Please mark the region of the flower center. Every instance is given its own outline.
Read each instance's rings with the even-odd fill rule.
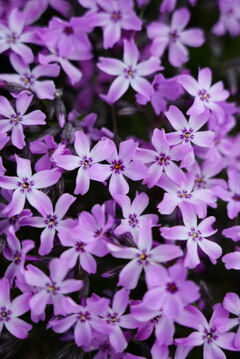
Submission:
[[[175,43],[179,38],[180,37],[176,30],[169,32],[169,38],[170,42]]]
[[[232,197],[233,200],[239,202],[240,200],[240,194],[234,194]]]
[[[93,159],[92,157],[88,157],[85,155],[81,158],[83,159],[79,161],[81,162],[79,162],[81,167],[85,170],[92,167]]]
[[[70,26],[66,26],[63,31],[65,35],[67,35],[68,36],[73,34],[74,32],[73,28]]]
[[[155,157],[155,161],[161,166],[167,166],[171,163],[169,161],[171,160],[170,156],[169,156],[164,153],[160,153],[160,155]]]
[[[200,98],[203,102],[209,102],[210,96],[210,94],[204,89],[203,89],[199,91],[198,94]]]
[[[107,323],[109,324],[113,324],[115,325],[116,323],[121,321],[119,317],[118,318],[118,313],[114,312],[115,313],[108,313],[107,316]]]
[[[130,66],[129,67],[124,69],[125,78],[127,79],[131,78],[130,79],[134,78],[135,74],[136,74],[136,70],[132,68],[134,67]]]
[[[116,23],[117,22],[118,22],[122,19],[122,15],[121,11],[113,11],[111,16],[111,20]]]
[[[11,311],[6,309],[6,307],[1,307],[0,310],[0,324],[3,321],[9,321],[10,319]]]
[[[175,294],[178,290],[178,288],[175,282],[169,282],[171,283],[167,283],[166,287],[166,291],[172,294]]]
[[[10,224],[14,225],[16,222],[18,218],[18,215],[16,215],[9,218],[9,220]]]
[[[181,190],[183,191],[179,191],[177,192],[177,196],[181,199],[189,199],[193,196],[185,190]]]
[[[200,241],[202,240],[201,231],[198,230],[193,227],[192,227],[190,232],[188,234],[189,237],[192,237],[192,240],[195,241]]]
[[[134,212],[133,214],[129,214],[128,219],[129,219],[128,222],[129,226],[131,226],[133,228],[137,227],[139,223],[139,221],[136,214]]]
[[[113,160],[112,163],[111,169],[115,174],[119,174],[123,171],[125,170],[125,166],[123,165],[123,161],[121,160]]]
[[[25,73],[24,75],[23,73],[23,77],[20,78],[21,81],[25,87],[30,87],[28,86],[33,85],[34,81],[34,76],[30,74]]]
[[[44,221],[46,225],[47,223],[48,227],[48,228],[52,228],[57,226],[58,224],[57,220],[57,216],[55,215],[50,215],[52,214],[48,215],[47,214],[47,219]]]
[[[57,294],[57,293],[60,289],[60,287],[56,286],[56,283],[54,282],[50,283],[47,283],[46,286],[48,290],[48,292],[53,294],[53,295]]]
[[[194,138],[193,130],[191,127],[188,131],[185,127],[182,131],[182,133],[180,135],[180,139],[184,140],[183,141],[183,142],[188,143]]]
[[[84,247],[85,245],[86,247],[86,244],[82,242],[76,242],[75,244],[75,248],[76,252],[79,252],[84,253],[85,252]]]
[[[210,331],[206,329],[204,329],[204,335],[201,337],[209,343],[207,344],[211,344],[214,340],[218,339],[218,336],[215,334],[214,333],[216,332],[216,328],[211,328]]]
[[[20,264],[21,260],[21,253],[18,251],[17,250],[14,254],[13,259],[14,259],[14,263],[17,265]]]
[[[82,321],[80,322],[84,322],[92,319],[91,318],[89,311],[88,313],[88,311],[86,312],[83,313],[83,312],[78,313],[78,317],[77,315],[78,320]]]
[[[10,44],[15,44],[16,42],[18,37],[17,36],[14,32],[8,35],[7,36],[7,43]]]

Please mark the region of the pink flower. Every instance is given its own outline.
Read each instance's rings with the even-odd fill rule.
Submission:
[[[193,348],[193,347],[203,345],[203,359],[218,358],[225,359],[226,357],[221,348],[229,350],[236,351],[233,342],[235,335],[236,334],[227,332],[230,328],[219,328],[216,324],[217,319],[220,317],[228,318],[228,312],[219,304],[214,305],[214,311],[209,323],[207,321],[201,312],[195,307],[191,306],[187,306],[180,320],[180,322],[185,326],[197,329],[186,338],[181,338],[175,339],[176,344],[180,346],[185,346]],[[185,359],[187,355],[185,355],[180,358]]]
[[[99,26],[103,27],[104,41],[103,47],[105,49],[113,47],[114,44],[120,40],[121,36],[121,30],[131,30],[140,31],[142,26],[142,21],[136,15],[133,9],[134,4],[132,0],[108,0],[107,2],[104,0],[97,0],[96,2],[97,8],[96,12],[91,14],[92,15],[88,17],[90,26]]]
[[[31,293],[25,293],[17,297],[11,302],[10,299],[10,287],[9,282],[6,278],[0,279],[0,334],[2,331],[4,325],[8,331],[14,336],[20,339],[25,339],[28,335],[28,331],[31,330],[32,326],[24,321],[18,318],[20,316],[28,311],[29,311],[29,300],[31,296]]]
[[[175,147],[170,148],[170,145],[166,138],[164,129],[160,130],[156,128],[153,133],[152,140],[152,144],[155,150],[145,149],[137,149],[135,159],[139,160],[150,165],[148,169],[148,173],[144,180],[144,184],[147,184],[149,188],[154,187],[159,180],[164,171],[168,177],[172,179],[178,178],[178,181],[184,181],[184,174],[182,171],[173,161],[178,161],[184,157],[184,151],[182,154],[181,148]]]
[[[27,64],[18,56],[15,54],[11,54],[10,59],[11,63],[14,69],[18,74],[0,74],[0,79],[5,81],[11,83],[17,84],[24,89],[28,89],[36,94],[39,99],[51,99],[51,100],[55,98],[55,93],[56,89],[53,81],[49,80],[39,81],[38,78],[43,77],[57,77],[59,74],[60,68],[57,64],[41,65],[37,65],[32,71]]]
[[[161,22],[155,22],[151,23],[148,27],[148,34],[149,38],[153,40],[150,50],[153,56],[161,57],[168,46],[169,49],[169,61],[174,67],[179,67],[183,64],[188,61],[188,51],[185,45],[193,47],[200,47],[204,42],[204,35],[202,30],[196,29],[184,30],[190,19],[190,13],[185,7],[180,9],[176,10],[172,17],[171,26],[167,25]]]
[[[33,30],[29,31],[24,31],[24,27],[26,22],[26,19],[23,12],[18,10],[20,9],[14,8],[9,15],[8,20],[8,25],[2,22],[0,25],[0,54],[8,49],[10,49],[17,54],[27,63],[33,63],[34,57],[32,50],[23,43],[27,42],[31,42],[32,38],[32,34]]]
[[[76,131],[75,134],[75,140],[74,145],[77,155],[60,155],[56,156],[56,161],[58,166],[63,168],[67,170],[72,170],[78,168],[78,172],[76,180],[76,186],[73,194],[79,194],[83,195],[88,192],[90,185],[90,181],[91,179],[102,182],[105,180],[104,169],[104,165],[98,163],[108,158],[114,149],[114,145],[112,141],[105,138],[101,139],[90,151],[90,143],[88,137],[81,131]]]
[[[229,97],[229,92],[224,89],[222,81],[220,81],[215,84],[211,86],[212,80],[212,73],[211,69],[207,68],[199,69],[198,78],[197,82],[192,76],[188,75],[179,75],[178,79],[180,83],[187,92],[191,95],[195,97],[194,101],[192,105],[187,112],[188,115],[195,116],[204,113],[208,120],[210,111],[214,114],[218,121],[220,123],[224,121],[224,112],[218,103],[225,100]]]
[[[158,204],[158,209],[161,214],[171,214],[178,205],[184,218],[185,213],[189,211],[193,211],[201,218],[206,217],[208,205],[214,208],[216,207],[216,198],[211,190],[207,189],[194,189],[194,174],[190,173],[186,173],[186,179],[179,184],[177,184],[178,180],[177,178],[173,181],[164,174],[161,177],[157,185],[167,191],[164,195],[163,200]]]
[[[63,302],[64,294],[71,293],[79,290],[82,286],[82,281],[73,279],[64,279],[69,271],[68,266],[65,261],[55,258],[49,264],[50,273],[49,277],[43,272],[38,268],[32,265],[28,265],[25,274],[25,279],[28,284],[37,287],[37,293],[32,296],[29,303],[31,309],[35,315],[39,315],[45,312],[46,304],[53,304],[54,308],[54,315],[64,314],[63,309]]]
[[[48,198],[46,194],[38,190],[40,189],[48,187],[54,184],[60,179],[61,173],[56,169],[41,171],[33,175],[32,176],[31,164],[30,160],[19,157],[15,155],[17,166],[17,177],[13,176],[12,177],[6,176],[0,176],[0,185],[4,188],[10,190],[14,190],[11,202],[5,207],[3,213],[9,215],[10,217],[20,213],[23,209],[25,204],[26,198],[32,206],[37,209],[43,210],[45,206],[46,201]]]
[[[114,230],[114,234],[118,236],[127,232],[130,232],[135,238],[143,221],[146,220],[152,221],[153,227],[158,221],[158,216],[154,214],[149,214],[141,215],[144,210],[148,206],[149,200],[148,196],[144,193],[137,194],[131,205],[129,197],[122,195],[116,195],[114,198],[121,208],[123,213],[124,219],[121,220],[121,224]]]
[[[117,246],[113,244],[108,244],[108,247],[114,257],[118,258],[131,259],[131,260],[122,270],[119,275],[119,280],[118,284],[128,289],[134,289],[137,285],[140,275],[143,269],[147,277],[157,268],[162,268],[160,264],[171,260],[181,256],[182,252],[178,246],[165,244],[161,244],[156,247],[152,248],[152,237],[151,224],[148,220],[144,220],[141,225],[139,231],[138,235],[134,239],[137,247],[123,247]]]
[[[201,223],[197,224],[197,218],[195,213],[193,213],[190,207],[183,218],[184,226],[175,226],[170,228],[166,227],[160,228],[161,235],[166,239],[175,240],[187,240],[187,252],[184,261],[184,265],[190,268],[195,268],[200,262],[198,251],[198,245],[202,250],[202,251],[208,255],[212,263],[216,265],[216,260],[220,257],[222,253],[222,249],[218,244],[205,238],[212,235],[218,231],[211,228],[216,219],[215,217],[208,217],[204,219]]]
[[[166,133],[166,138],[169,144],[173,145],[177,145],[182,144],[178,147],[180,151],[183,145],[185,146],[185,150],[189,152],[185,157],[182,163],[182,166],[187,167],[193,165],[194,159],[194,153],[190,144],[194,144],[201,147],[211,147],[213,144],[214,136],[215,136],[213,131],[197,131],[208,121],[207,117],[203,116],[194,116],[190,117],[188,122],[183,114],[177,107],[172,105],[169,109],[165,114],[172,126],[177,132]]]
[[[40,228],[45,228],[42,232],[40,237],[41,243],[39,250],[39,255],[45,255],[50,253],[52,249],[55,233],[59,231],[65,227],[65,221],[62,219],[65,215],[71,205],[76,199],[76,198],[65,192],[58,200],[56,203],[55,210],[53,210],[53,206],[51,201],[49,197],[47,197],[44,204],[44,208],[39,208],[39,211],[42,217],[32,217],[26,218],[22,221],[22,225],[35,227]]]
[[[107,95],[101,95],[105,100],[111,104],[117,101],[127,90],[130,86],[137,92],[144,96],[148,101],[153,93],[153,89],[151,85],[144,77],[153,73],[161,69],[160,62],[156,57],[152,57],[148,60],[143,62],[138,63],[139,53],[136,45],[133,39],[128,41],[127,39],[123,40],[124,44],[124,52],[123,61],[118,60],[113,58],[107,58],[99,57],[100,62],[97,65],[101,70],[109,74],[117,77],[113,82],[111,86]]]
[[[166,269],[163,267],[157,267],[151,270],[151,275],[148,276],[147,281],[149,290],[145,294],[143,300],[146,306],[154,310],[160,310],[171,320],[177,319],[179,315],[183,312],[185,306],[199,299],[199,287],[192,281],[186,280],[187,274],[187,269],[183,267],[181,263],[178,263]]]
[[[0,113],[5,117],[2,119],[0,119],[0,133],[5,132],[12,131],[11,139],[13,145],[20,149],[26,146],[25,137],[23,131],[24,126],[46,125],[45,120],[46,116],[42,111],[38,110],[33,111],[27,114],[25,114],[34,96],[30,96],[26,93],[22,93],[16,100],[16,112],[13,108],[9,102],[4,96],[0,96]]]

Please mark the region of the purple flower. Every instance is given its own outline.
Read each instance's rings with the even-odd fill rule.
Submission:
[[[103,45],[104,49],[112,47],[115,43],[119,41],[121,37],[121,30],[131,30],[140,31],[142,27],[142,21],[136,15],[133,9],[133,0],[109,0],[106,4],[106,1],[102,0],[97,0],[96,4],[98,8],[94,14],[93,12],[89,18],[89,24],[94,27],[99,26],[103,27],[104,41]]]
[[[207,189],[194,189],[195,179],[193,174],[189,172],[185,175],[186,179],[179,184],[177,184],[178,178],[175,179],[175,182],[170,179],[164,174],[161,177],[157,185],[167,191],[164,195],[163,200],[159,203],[158,208],[159,212],[166,215],[172,213],[178,205],[182,213],[183,217],[187,211],[193,211],[201,218],[206,217],[207,211],[207,205],[216,208],[216,198],[214,194],[211,190]]]
[[[227,173],[228,173],[228,182],[229,190],[225,189],[221,187],[215,187],[214,190],[215,194],[220,198],[225,201],[228,202],[227,207],[227,213],[229,218],[231,219],[236,218],[238,214],[240,211],[240,172],[235,169],[229,169]]]
[[[39,35],[46,47],[52,50],[53,48],[57,52],[56,55],[63,59],[65,58],[69,58],[73,60],[87,60],[92,58],[91,49],[91,44],[86,33],[89,29],[89,23],[86,19],[79,17],[75,17],[71,18],[69,22],[63,20],[53,16],[49,23],[49,28],[39,29]]]
[[[233,1],[219,0],[218,3],[219,8],[220,12],[220,17],[215,25],[214,25],[212,30],[215,35],[220,36],[224,35],[227,32],[229,32],[231,36],[238,36],[240,33],[240,26],[239,9],[239,5],[238,1]]]
[[[0,54],[8,49],[10,49],[17,54],[20,55],[23,60],[27,63],[32,63],[34,59],[33,51],[23,43],[27,42],[31,42],[32,38],[32,30],[28,31],[24,31],[24,27],[26,22],[26,19],[23,13],[16,8],[14,8],[9,15],[8,19],[8,23],[1,22],[0,27]]]
[[[239,241],[240,239],[240,226],[232,226],[232,227],[224,229],[222,232],[223,236],[227,238],[231,238],[234,241]]]
[[[64,220],[62,219],[65,215],[71,205],[71,204],[77,199],[68,193],[64,193],[58,200],[56,203],[55,210],[53,210],[53,206],[51,200],[47,196],[44,204],[44,208],[39,208],[39,211],[42,217],[33,217],[25,218],[22,222],[23,225],[31,226],[39,228],[45,228],[42,232],[40,237],[41,243],[39,250],[39,255],[45,255],[50,253],[52,249],[55,233],[59,231],[66,226]]]
[[[131,306],[131,312],[133,316],[139,323],[139,327],[137,333],[135,337],[136,340],[144,340],[148,339],[154,330],[156,339],[159,345],[171,345],[173,342],[173,337],[175,329],[173,321],[166,316],[161,309],[157,310],[151,308],[147,306],[145,302],[141,302],[137,303],[133,303]]]
[[[109,241],[110,232],[112,229],[114,222],[114,218],[110,215],[106,215],[105,205],[96,204],[92,209],[92,214],[84,211],[80,214],[78,222],[74,228],[62,228],[59,233],[59,237],[60,241],[63,246],[72,247],[62,253],[61,258],[66,259],[67,262],[70,268],[74,267],[78,259],[82,268],[89,273],[96,273],[97,264],[92,254],[101,257],[106,255],[109,251],[105,242]]]
[[[142,162],[134,159],[135,154],[139,143],[130,139],[125,141],[121,142],[119,146],[119,154],[117,153],[117,149],[115,145],[112,154],[107,157],[107,161],[111,164],[101,166],[101,170],[102,180],[106,180],[110,176],[109,189],[110,192],[113,197],[117,194],[127,194],[129,191],[129,186],[127,182],[124,177],[125,176],[129,178],[134,181],[136,181],[144,178],[147,172],[147,169]]]
[[[176,240],[187,240],[187,250],[186,255],[184,261],[184,265],[190,268],[195,268],[200,262],[198,251],[198,245],[204,253],[208,256],[213,264],[216,264],[216,260],[221,256],[222,250],[220,246],[216,243],[205,238],[212,235],[218,231],[211,228],[216,219],[215,217],[208,217],[204,219],[201,223],[197,224],[197,219],[196,214],[189,209],[183,218],[184,226],[175,226],[170,228],[166,227],[162,227],[160,230],[161,234],[165,239]]]
[[[129,303],[129,291],[124,288],[115,293],[112,303],[112,308],[108,307],[105,310],[103,314],[103,318],[105,322],[110,330],[109,337],[110,344],[112,345],[116,352],[123,352],[127,345],[127,341],[123,333],[121,327],[125,328],[132,329],[136,328],[138,324],[131,314],[124,314]]]
[[[184,30],[190,19],[190,12],[185,8],[181,8],[174,12],[170,26],[165,24],[161,22],[157,22],[151,23],[148,27],[148,34],[149,38],[153,40],[150,50],[153,56],[161,57],[168,46],[169,52],[169,60],[170,64],[176,67],[179,67],[188,61],[188,51],[185,45],[193,47],[200,47],[204,42],[204,35],[202,30],[196,29]]]
[[[177,161],[183,158],[183,154],[179,148],[175,147],[170,148],[170,144],[168,142],[166,138],[164,129],[160,130],[156,128],[153,133],[152,140],[152,144],[155,150],[145,149],[137,149],[135,159],[142,160],[142,162],[150,164],[147,175],[144,179],[144,183],[150,188],[156,185],[164,171],[168,177],[174,180],[176,177],[180,181],[184,181],[184,174],[182,171],[173,161]]]
[[[119,280],[118,284],[128,289],[134,289],[137,285],[140,275],[144,268],[147,278],[148,278],[155,269],[161,267],[160,263],[163,263],[179,257],[183,254],[180,247],[174,245],[162,244],[152,248],[152,239],[151,222],[147,220],[142,222],[140,227],[139,232],[136,238],[134,238],[137,247],[123,247],[117,246],[113,244],[108,244],[108,248],[110,249],[113,256],[117,258],[132,259],[121,271],[119,275]]]
[[[188,115],[195,116],[204,113],[208,120],[210,111],[213,113],[220,123],[224,121],[224,113],[222,109],[218,103],[225,100],[229,97],[229,92],[224,89],[222,80],[211,86],[212,80],[212,73],[211,69],[207,68],[199,69],[198,78],[197,82],[192,76],[188,75],[179,75],[178,80],[185,90],[191,95],[195,97],[194,101],[192,105],[187,112]]]
[[[0,120],[0,132],[5,132],[12,131],[11,139],[13,145],[20,149],[26,146],[25,137],[23,131],[24,126],[29,126],[42,125],[46,124],[45,120],[46,116],[42,111],[38,110],[33,111],[27,114],[25,114],[32,100],[33,96],[29,96],[27,93],[22,93],[16,100],[16,112],[13,108],[8,100],[4,97],[0,95],[0,114],[2,114],[4,118]]]
[[[127,90],[130,86],[137,92],[144,96],[149,101],[153,93],[153,89],[151,85],[144,77],[162,69],[160,66],[160,61],[156,57],[152,57],[148,60],[140,63],[138,63],[139,53],[136,45],[133,39],[128,41],[127,39],[123,40],[124,44],[124,51],[123,62],[117,59],[100,57],[99,59],[100,61],[97,65],[101,70],[109,74],[117,77],[113,82],[111,86],[107,95],[101,95],[107,102],[111,104],[117,101]]]
[[[50,275],[49,277],[43,272],[38,268],[32,265],[28,265],[25,274],[25,279],[28,284],[32,285],[37,287],[37,293],[33,295],[29,302],[30,307],[34,314],[38,315],[42,314],[45,310],[47,304],[53,304],[54,308],[54,315],[64,314],[63,309],[63,302],[64,294],[72,293],[81,289],[82,285],[82,281],[73,279],[64,279],[69,271],[68,266],[66,262],[61,259],[56,258],[51,261],[49,265]]]
[[[92,297],[86,299],[85,305],[79,305],[74,302],[71,298],[67,298],[63,304],[64,310],[67,316],[61,319],[54,319],[49,322],[48,327],[51,327],[55,332],[59,333],[63,333],[72,327],[74,327],[74,338],[77,345],[82,347],[89,346],[97,332],[103,334],[109,333],[109,327],[102,317],[108,306],[109,301],[105,298],[101,298],[93,294]]]
[[[171,320],[177,319],[182,312],[185,306],[190,303],[195,302],[199,297],[199,287],[192,281],[186,280],[187,274],[187,269],[183,267],[181,263],[178,263],[166,269],[162,267],[155,268],[151,271],[151,275],[148,276],[147,281],[148,287],[149,289],[144,296],[143,301],[146,305],[153,310],[160,310]]]
[[[18,239],[15,234],[13,227],[11,226],[8,231],[7,236],[7,243],[8,245],[3,251],[4,256],[10,261],[12,262],[8,267],[4,275],[9,281],[11,285],[12,284],[15,277],[18,277],[19,273],[24,273],[24,268],[26,255],[29,251],[33,249],[35,245],[33,241],[29,240],[25,240],[20,243]]]
[[[0,74],[0,79],[12,83],[17,84],[28,90],[28,89],[34,92],[39,99],[54,99],[56,89],[53,81],[47,80],[42,81],[38,81],[38,78],[43,77],[58,77],[60,69],[57,64],[41,65],[37,65],[32,71],[29,67],[19,56],[13,54],[10,56],[10,60],[13,67],[18,74]]]
[[[62,155],[56,156],[57,165],[67,170],[72,170],[78,168],[78,172],[76,180],[76,186],[73,194],[79,194],[83,195],[88,192],[90,185],[90,181],[91,179],[102,182],[105,180],[104,165],[98,163],[106,159],[110,156],[114,149],[114,145],[112,141],[106,138],[104,138],[100,141],[90,150],[90,143],[88,137],[81,131],[77,131],[75,134],[75,140],[74,145],[77,155]]]
[[[121,208],[123,213],[124,219],[121,220],[121,224],[114,230],[114,234],[118,236],[127,232],[129,232],[135,237],[136,237],[140,227],[141,223],[145,220],[153,221],[152,222],[153,227],[158,221],[158,216],[154,214],[149,214],[141,215],[144,210],[148,206],[149,200],[148,196],[144,193],[137,194],[131,205],[129,197],[122,195],[116,195],[114,198]]]
[[[26,198],[31,205],[35,208],[39,210],[44,209],[47,198],[48,198],[46,194],[38,190],[40,189],[48,187],[54,184],[60,179],[61,173],[56,169],[41,171],[33,175],[32,176],[31,164],[30,160],[19,157],[15,155],[17,166],[17,177],[13,176],[12,177],[6,176],[0,176],[0,185],[4,188],[10,190],[14,190],[11,202],[3,209],[3,214],[8,214],[9,217],[19,214],[23,209],[25,204]]]
[[[20,316],[25,313],[29,310],[29,300],[32,294],[26,293],[16,297],[11,303],[10,298],[10,287],[9,282],[5,277],[0,280],[0,334],[2,331],[4,325],[8,331],[14,336],[20,339],[25,339],[28,335],[28,331],[31,330],[32,326],[24,321],[18,318]]]
[[[177,107],[172,105],[169,109],[165,114],[167,118],[176,132],[167,133],[166,138],[169,144],[174,145],[178,145],[180,144],[185,146],[187,153],[187,148],[189,148],[189,152],[184,160],[182,164],[185,168],[193,165],[194,159],[194,153],[191,149],[191,143],[201,147],[210,147],[213,145],[214,133],[213,131],[197,131],[207,122],[208,118],[202,115],[198,116],[190,117],[188,122],[183,114]],[[178,146],[179,150],[181,150],[181,146]]]
[[[56,163],[54,159],[55,155],[59,155],[61,154],[63,155],[72,153],[66,148],[66,145],[62,143],[58,144],[55,142],[53,136],[49,135],[47,135],[42,138],[30,142],[30,151],[34,154],[43,154],[43,156],[36,161],[35,166],[35,170],[38,171],[50,169],[54,167],[56,167]]]
[[[168,100],[173,101],[180,97],[184,91],[181,86],[177,81],[177,77],[170,78],[166,78],[161,74],[157,74],[154,78],[152,85],[154,92],[151,97],[151,103],[156,114],[158,115],[162,112],[166,111],[167,104]],[[149,101],[142,95],[137,93],[136,98],[137,102],[142,105],[147,105],[145,104]]]
[[[222,330],[226,331],[231,329],[237,326],[237,331],[234,340],[234,345],[236,349],[240,349],[240,320],[239,322],[240,314],[240,299],[239,297],[236,293],[230,292],[225,295],[225,296],[222,304],[224,309],[230,313],[238,317],[231,318],[225,317],[221,317],[216,319],[215,323],[220,330],[222,331]]]
[[[196,329],[196,331],[190,334],[188,337],[175,339],[176,344],[185,346],[193,348],[193,347],[203,345],[203,359],[215,358],[224,359],[226,358],[221,348],[229,350],[235,350],[233,342],[235,335],[236,334],[227,332],[229,328],[218,328],[215,322],[218,317],[227,317],[228,315],[227,310],[226,312],[219,303],[214,306],[214,311],[209,323],[207,321],[203,315],[196,307],[190,306],[186,307],[185,310],[180,321],[183,325]],[[185,359],[185,355],[182,359]]]
[[[198,189],[212,189],[213,193],[214,191],[215,186],[219,186],[225,189],[226,189],[227,186],[226,181],[220,178],[215,178],[216,175],[223,170],[224,166],[224,162],[223,164],[222,161],[210,161],[207,156],[207,159],[199,165],[197,161],[196,160],[192,167],[191,165],[191,172],[195,172],[195,188]]]

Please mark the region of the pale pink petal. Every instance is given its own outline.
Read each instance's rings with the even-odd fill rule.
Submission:
[[[85,252],[80,254],[80,263],[82,267],[86,272],[91,273],[96,273],[97,264],[93,256],[89,253]]]
[[[133,259],[135,260],[130,261],[122,270],[119,275],[119,280],[118,285],[120,285],[128,289],[134,289],[137,285],[139,278],[143,268],[143,266],[139,264],[137,259]]]
[[[177,30],[180,32],[185,28],[189,21],[190,17],[190,13],[186,8],[182,8],[176,11],[175,11],[172,17],[171,26],[171,30]]]
[[[188,51],[186,47],[182,44],[179,42],[175,42],[177,43],[170,43],[169,48],[169,60],[170,64],[176,67],[180,67],[181,66],[188,61]]]
[[[3,117],[10,118],[12,114],[15,115],[15,112],[7,98],[6,98],[2,96],[0,96],[0,113],[5,116]]]
[[[35,315],[40,315],[44,313],[50,294],[49,295],[45,289],[44,289],[40,291],[31,298],[29,303],[32,311]],[[35,285],[37,284],[33,284],[31,285]],[[48,281],[49,283],[49,280]]]
[[[119,23],[110,22],[104,27],[103,32],[104,38],[103,45],[104,49],[112,48],[114,44],[120,40],[121,34],[121,28]]]
[[[183,114],[176,106],[172,105],[168,108],[170,109],[166,112],[165,111],[165,115],[175,130],[180,131],[184,128],[188,128],[188,124],[186,119]]]
[[[213,144],[213,142],[215,135],[213,131],[199,131],[195,133],[194,132],[194,137],[191,141],[195,144],[201,147],[211,147]]]
[[[216,264],[216,260],[222,255],[222,248],[216,243],[206,239],[202,239],[204,240],[198,242],[199,245],[203,252],[204,252],[208,255],[210,259],[213,264]]]
[[[109,190],[111,194],[113,197],[117,194],[127,194],[129,190],[129,186],[127,182],[122,174],[115,174],[113,173],[110,179],[109,188]]]
[[[226,359],[226,357],[223,351],[214,343],[209,344],[206,342],[205,341],[204,346],[203,353],[204,359]]]
[[[31,178],[31,179],[34,183],[34,187],[40,189],[52,186],[53,185],[57,182],[61,176],[61,173],[55,168],[53,169],[40,171],[34,174]]]
[[[160,60],[156,57],[150,57],[149,60],[142,62],[137,65],[137,74],[140,76],[146,76],[151,74],[155,72],[160,70],[161,69],[160,64]]]
[[[41,242],[40,247],[38,253],[41,255],[46,255],[50,253],[53,247],[53,242],[55,234],[55,229],[53,228],[48,228],[48,225],[43,231],[41,234],[40,238]]]
[[[188,75],[179,75],[178,78],[178,82],[182,85],[185,90],[193,96],[196,96],[198,92],[199,88],[199,86],[197,82],[192,76]]]
[[[134,77],[134,78],[130,80],[130,84],[134,90],[142,95],[147,99],[150,100],[150,99],[154,92],[152,85],[145,79],[141,77]]]
[[[121,315],[122,314],[124,313],[129,303],[129,291],[124,288],[120,290],[114,295],[114,296],[112,304],[112,308],[114,312],[116,312]]]
[[[76,199],[77,198],[67,193],[64,193],[58,200],[56,204],[54,213],[57,215],[58,219],[62,219],[65,215],[69,208]]]
[[[21,149],[26,145],[25,138],[23,130],[23,126],[20,124],[16,124],[18,125],[13,126],[12,130],[11,141],[12,139],[12,144],[18,148]]]
[[[129,40],[124,39],[123,41],[124,45],[124,53],[123,60],[124,58],[124,63],[130,66],[133,66],[137,63],[139,55],[138,49],[133,39]]]
[[[45,287],[46,283],[50,282],[49,281],[49,278],[47,277],[45,273],[44,273],[38,268],[32,265],[28,265],[27,268],[27,269],[24,274],[25,275],[25,279],[28,284],[31,285],[39,287]]]
[[[90,185],[90,179],[88,171],[81,168],[79,168],[76,180],[76,188],[75,186],[74,194],[79,194],[83,195],[88,192]]]
[[[67,170],[72,170],[76,168],[80,167],[80,160],[79,156],[69,155],[57,155],[56,158],[56,162],[58,166]]]
[[[26,178],[30,179],[32,176],[32,174],[31,163],[29,159],[25,159],[17,156],[18,155],[15,155],[15,159],[17,164],[17,174],[19,178],[24,179],[22,178]]]
[[[190,29],[182,32],[180,36],[180,41],[186,45],[193,47],[198,47],[202,46],[205,40],[203,31],[199,29]]]
[[[186,266],[190,268],[194,268],[200,263],[200,259],[198,253],[198,246],[197,242],[196,242],[191,239],[189,239],[187,243],[187,252],[184,261],[184,266]]]
[[[212,72],[210,68],[204,68],[199,70],[198,77],[199,87],[208,90],[210,88],[212,80]]]
[[[92,339],[92,333],[91,328],[88,322],[87,321],[83,322],[79,320],[78,320],[74,330],[74,335],[76,343],[79,346],[84,346],[84,345],[88,346],[90,343]]]
[[[25,339],[28,335],[28,331],[31,330],[32,326],[24,321],[18,318],[11,318],[11,320],[5,322],[5,325],[7,329],[11,334],[20,339]]]
[[[130,83],[129,79],[126,79],[125,76],[120,76],[116,78],[111,85],[109,91],[107,95],[107,99],[111,104],[115,102],[126,92],[128,88]]]
[[[235,269],[239,270],[240,268],[240,252],[234,252],[227,254],[222,257],[222,261],[224,262],[226,269]]]
[[[108,58],[100,57],[99,60],[100,61],[97,65],[99,69],[111,75],[115,75],[116,76],[123,74],[124,70],[124,66],[123,62],[114,58]]]
[[[164,227],[160,228],[161,235],[166,239],[179,240],[187,240],[188,238],[188,232],[189,232],[186,227],[182,226],[175,226],[170,228],[168,227]]]

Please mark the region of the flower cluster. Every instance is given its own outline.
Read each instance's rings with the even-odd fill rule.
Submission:
[[[194,358],[195,353],[204,359],[226,359],[225,350],[230,351],[229,358],[238,358],[240,350],[240,300],[235,276],[240,267],[240,225],[238,221],[240,209],[240,136],[238,132],[238,87],[228,83],[226,73],[234,71],[228,63],[221,68],[213,56],[222,54],[223,36],[237,37],[240,33],[240,6],[238,0],[226,0],[204,6],[196,0],[182,2],[175,0],[164,0],[159,3],[148,0],[42,0],[10,0],[6,6],[0,4],[0,54],[3,64],[0,75],[0,271],[0,335],[21,340],[41,336],[43,328],[54,334],[55,342],[63,344],[63,349],[55,348],[54,357],[66,359],[73,357],[68,349],[72,348],[82,357],[97,359],[177,359]],[[219,12],[209,30],[196,21],[198,10],[208,17],[208,11]],[[203,52],[211,51],[211,63],[200,58],[194,62],[203,45]],[[11,355],[17,355],[19,345],[13,346]],[[41,347],[41,358],[50,357]],[[2,349],[0,340],[0,353],[10,358]]]

